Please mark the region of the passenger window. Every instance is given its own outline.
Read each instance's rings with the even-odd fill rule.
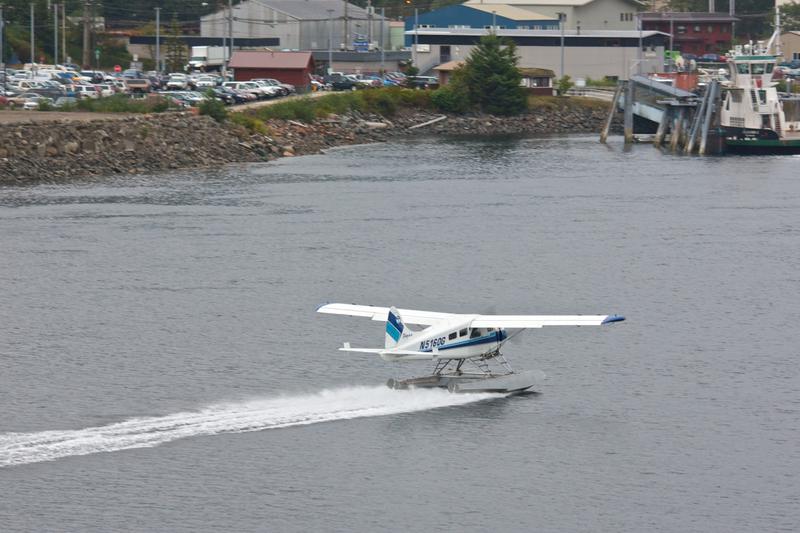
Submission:
[[[480,329],[476,329],[473,329],[471,333],[470,338],[476,338],[480,336]]]
[[[463,329],[459,331],[459,336],[462,337],[467,335],[467,329]]]
[[[457,333],[455,332],[449,334],[448,339],[451,340],[455,339],[457,337]]]
[[[493,332],[494,330],[494,328],[488,328],[487,331],[489,332]]]

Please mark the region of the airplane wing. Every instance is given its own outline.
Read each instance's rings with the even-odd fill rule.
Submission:
[[[470,327],[487,327],[517,329],[534,328],[540,328],[546,326],[595,326],[624,321],[625,317],[618,315],[479,315],[471,322]]]
[[[386,321],[388,316],[389,308],[364,305],[347,304],[337,303],[331,303],[320,306],[316,312],[331,314],[352,316],[369,318],[374,321]],[[397,309],[398,312],[405,323],[420,325],[432,325],[455,316],[454,314],[427,311],[403,309]]]

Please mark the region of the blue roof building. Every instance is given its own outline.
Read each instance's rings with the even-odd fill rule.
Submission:
[[[448,6],[432,11],[418,14],[417,21],[419,29],[441,28],[460,29],[489,29],[495,26],[500,29],[542,30],[559,28],[559,22],[557,18],[536,13],[526,9],[504,4],[462,4]],[[413,15],[405,19],[405,28],[407,32],[414,30],[415,19]],[[413,35],[406,33],[405,45],[410,47],[413,43]]]

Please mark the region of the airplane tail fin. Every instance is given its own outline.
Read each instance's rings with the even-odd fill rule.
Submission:
[[[413,335],[413,331],[404,324],[396,308],[395,307],[391,307],[388,314],[386,325],[385,344],[385,348],[393,348],[398,345],[401,339]]]

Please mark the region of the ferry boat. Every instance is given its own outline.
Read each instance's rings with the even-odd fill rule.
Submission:
[[[779,37],[780,26],[777,20],[776,31],[768,43],[759,42],[754,44],[739,45],[729,54],[730,80],[727,84],[720,112],[720,131],[725,143],[726,151],[737,153],[785,153],[800,154],[800,98],[782,98],[776,88],[777,83],[772,81],[774,71],[779,55],[771,54],[770,50]]]

